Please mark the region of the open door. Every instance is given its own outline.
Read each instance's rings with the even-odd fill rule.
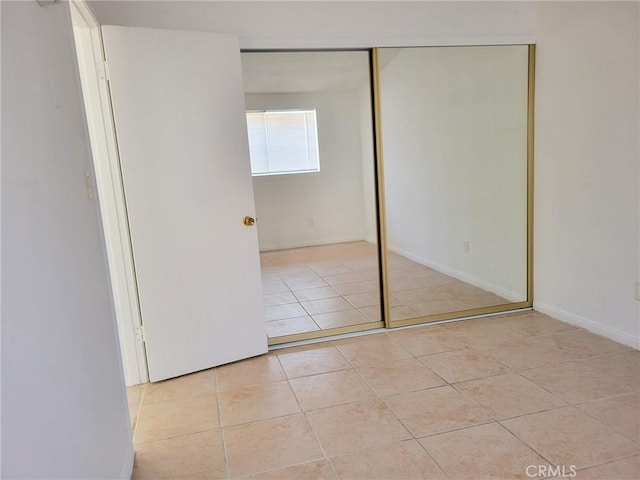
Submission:
[[[103,30],[104,42],[138,286],[150,380],[156,381],[265,353],[268,348],[263,315],[259,257],[256,227],[243,222],[244,216],[255,217],[247,137],[239,46],[236,38],[230,35],[105,26]]]

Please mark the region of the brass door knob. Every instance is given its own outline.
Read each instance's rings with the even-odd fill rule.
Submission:
[[[249,216],[245,216],[243,221],[244,225],[248,226],[252,226],[255,224],[255,220],[254,218]]]

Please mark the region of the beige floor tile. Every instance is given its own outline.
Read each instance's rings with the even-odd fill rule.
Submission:
[[[499,348],[487,350],[484,352],[513,369],[518,370],[540,366],[551,365],[571,360],[575,357],[570,353],[562,349],[558,344],[554,335],[546,335],[542,336],[529,337],[508,346],[503,346]]]
[[[411,438],[409,433],[381,401],[368,402],[335,407],[308,413],[307,417],[317,437],[328,455],[337,455],[364,448],[376,446]]]
[[[293,292],[299,302],[316,300],[329,298],[333,297],[337,297],[341,295],[332,288],[328,286],[323,286],[325,287],[320,287],[300,290],[296,290]]]
[[[616,430],[616,431],[640,444],[640,393],[634,392],[627,394],[598,400],[579,405],[578,408],[593,417]]]
[[[381,309],[379,305],[375,306],[362,307],[358,309],[361,313],[365,315],[371,321],[376,322],[382,320],[382,314]]]
[[[410,303],[409,306],[414,312],[416,312],[414,316],[425,316],[451,312],[463,311],[472,308],[465,303],[462,299],[442,299],[440,300],[434,300],[426,302],[421,301]]]
[[[262,281],[262,295],[271,295],[277,293],[285,293],[290,291],[286,284],[282,280],[276,281],[278,282],[273,281],[266,283]]]
[[[513,329],[511,324],[507,318],[501,318],[501,316],[490,317],[449,323],[443,326],[449,332],[454,334],[463,340],[469,345],[476,349],[480,349],[495,348],[501,346],[507,346],[526,337],[523,332]]]
[[[491,376],[509,372],[510,369],[493,358],[486,354],[475,350],[465,349],[467,350],[461,350],[430,355],[420,357],[420,360],[423,362],[436,373],[448,382],[452,383]]]
[[[137,444],[169,438],[208,430],[219,427],[217,401],[214,394],[202,394],[189,398],[185,398],[178,401],[172,401],[160,402],[144,405],[139,417],[134,439]]]
[[[226,428],[223,431],[230,477],[239,477],[322,459],[323,454],[304,415],[296,415],[287,417],[262,421]]]
[[[330,465],[327,460],[316,461],[275,470],[269,472],[253,475],[245,478],[249,480],[335,480],[336,478]]]
[[[268,294],[263,295],[263,307],[287,304],[294,303],[298,301],[291,291]]]
[[[386,398],[385,402],[415,437],[430,435],[493,421],[488,412],[474,402],[458,392],[450,386],[444,386],[426,390],[404,394]]]
[[[290,290],[299,290],[315,288],[320,287],[325,287],[329,285],[319,276],[304,278],[296,278],[285,280],[286,285],[288,286]]]
[[[599,372],[610,376],[621,384],[627,386],[632,389],[640,389],[640,350],[630,350],[619,353],[614,353],[596,356],[585,359],[580,362],[594,367]]]
[[[219,393],[218,398],[220,413],[220,423],[223,427],[299,413],[300,409],[288,382],[282,381],[256,385]]]
[[[215,372],[217,387],[219,392],[231,390],[247,386],[283,380],[286,378],[284,373],[276,356],[268,355],[263,355],[215,368]]]
[[[346,283],[333,285],[334,290],[335,290],[340,294],[344,296],[353,294],[369,292],[377,292],[379,289],[377,285],[370,281],[357,281],[359,282]]]
[[[577,328],[573,328],[545,335],[535,336],[529,335],[519,342],[493,350],[489,353],[496,358],[503,360],[514,368],[519,369],[552,364],[565,361],[585,359],[595,355],[622,352],[629,349],[624,346]],[[510,323],[514,331],[527,332],[525,328],[526,317],[522,319],[511,319]],[[532,320],[538,317],[532,315]]]
[[[365,331],[358,334],[348,337],[332,340],[331,341],[331,345],[338,347],[351,344],[364,342],[368,342],[376,340],[385,341],[392,339],[387,331]]]
[[[444,381],[437,375],[422,363],[413,357],[399,360],[391,361],[386,365],[356,367],[356,369],[368,384],[378,396],[386,396],[426,389],[444,385]]]
[[[388,280],[388,288],[390,292],[396,295],[403,291],[414,290],[422,286],[412,277],[407,275],[407,272],[398,272],[397,275],[390,274]]]
[[[527,466],[550,466],[543,458],[497,423],[483,425],[464,429],[423,438],[420,442],[451,479],[520,479],[537,478],[527,474]]]
[[[278,354],[282,366],[288,378],[294,378],[328,372],[347,369],[352,367],[335,346],[329,346],[315,347],[311,346],[310,348],[300,351],[291,352],[287,349]]]
[[[448,331],[443,326],[437,325],[429,325],[392,332],[390,336],[414,355],[419,356],[463,349],[467,347],[467,343]]]
[[[575,329],[576,327],[552,318],[548,316],[535,311],[526,311],[504,315],[513,330],[521,333],[526,337],[533,336],[546,335]]]
[[[463,297],[462,300],[463,304],[465,304],[466,308],[480,308],[489,306],[502,305],[507,304],[512,302],[504,298],[489,292],[483,292]],[[521,300],[522,301],[527,300],[524,295]]]
[[[348,274],[355,273],[345,265],[339,262],[327,265],[312,265],[311,267],[314,272],[319,275],[323,277],[328,276]]]
[[[350,310],[355,308],[349,302],[342,297],[333,297],[331,298],[306,301],[301,303],[304,308],[310,315],[333,312],[345,310]]]
[[[272,279],[267,281],[263,280],[262,285],[262,289],[263,295],[270,294],[281,293],[290,291],[287,285],[279,278],[277,279]]]
[[[358,261],[353,262],[347,261],[345,263],[349,268],[355,272],[359,273],[364,280],[378,284],[379,284],[379,274],[380,276],[377,260],[377,258],[370,261],[356,262]]]
[[[303,377],[290,380],[291,386],[303,410],[308,411],[340,405],[370,400],[376,397],[364,381],[352,370],[341,370],[333,372]]]
[[[343,273],[345,274],[329,275],[325,275],[322,277],[325,282],[332,286],[357,282],[364,281],[364,278],[357,273]]]
[[[346,480],[380,480],[443,479],[447,478],[427,452],[414,439],[362,450],[342,456],[330,458],[339,479]]]
[[[345,296],[344,298],[354,306],[358,308],[373,306],[380,306],[380,297],[379,292],[366,292],[364,293],[359,293]]]
[[[482,406],[497,419],[504,419],[566,406],[566,403],[535,384],[515,373],[501,375],[454,384],[456,389]]]
[[[302,306],[298,303],[292,303],[288,304],[268,306],[264,307],[265,317],[266,321],[278,320],[296,317],[299,317],[307,315],[307,313]]]
[[[142,444],[135,447],[136,452],[135,465],[132,479],[137,480],[141,479],[158,480],[162,479],[172,480],[177,478],[204,479],[220,479],[225,478],[225,462],[220,430],[207,431],[155,442]]]
[[[508,429],[555,465],[576,465],[579,470],[592,466],[638,454],[639,448],[637,444],[617,433],[613,429],[594,419],[574,407],[564,407],[562,408],[524,416],[501,422]]]
[[[311,279],[315,279],[319,278],[319,275],[306,265],[302,266],[287,268],[280,271],[280,275],[283,280],[286,283],[291,280]]]
[[[297,317],[286,319],[270,321],[266,322],[267,336],[270,338],[320,330],[320,328],[313,320],[310,316],[303,316],[301,317]]]
[[[625,383],[615,379],[610,375],[601,372],[591,365],[581,362],[566,362],[561,364],[535,368],[521,371],[522,375],[570,403],[575,404],[619,394],[631,392],[634,388]]]
[[[376,335],[364,337],[359,341],[354,341],[350,343],[342,343],[337,346],[342,353],[350,362],[354,366],[373,366],[386,365],[392,361],[413,357],[410,353],[388,336]]]
[[[453,299],[452,295],[438,288],[428,287],[422,287],[418,288],[414,288],[397,292],[394,295],[397,299],[405,304],[421,303],[426,302],[446,300],[451,300]]]
[[[486,292],[482,289],[473,285],[465,283],[461,281],[453,284],[447,287],[453,293],[455,297],[460,297],[478,295]]]
[[[640,456],[634,456],[624,459],[608,463],[582,470],[579,470],[574,478],[577,480],[637,480],[640,476]]]
[[[399,305],[395,306],[391,306],[389,310],[389,315],[390,313],[391,320],[396,321],[414,318],[420,316],[416,311],[409,306],[403,305]]]
[[[575,329],[554,334],[554,335],[561,347],[572,352],[575,358],[592,356],[597,355],[601,355],[607,353],[617,353],[631,350],[630,347],[621,344],[592,333],[582,329]]]
[[[353,309],[351,310],[347,310],[321,314],[312,315],[312,318],[321,329],[327,329],[345,326],[358,325],[371,322],[371,320],[357,310]]]
[[[215,394],[216,389],[215,384],[215,373],[213,369],[210,369],[155,383],[150,383],[146,385],[143,401],[145,405],[147,404],[168,401],[178,401],[202,394]]]

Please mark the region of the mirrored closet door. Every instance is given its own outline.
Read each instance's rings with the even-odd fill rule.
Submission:
[[[262,51],[241,53],[262,270],[265,312],[270,345],[382,327],[389,328],[524,308],[532,305],[532,174],[534,45],[380,48],[364,51]]]
[[[375,176],[370,70],[370,51],[261,51],[241,53],[258,235],[262,272],[265,315],[269,343],[279,343],[382,327],[377,236]]]
[[[532,61],[533,48],[525,45],[510,46],[383,48],[377,50],[378,128],[382,162],[384,194],[381,203],[384,219],[387,309],[387,325],[391,327],[480,314],[530,306],[531,236],[531,195],[529,178],[531,167],[530,54]]]

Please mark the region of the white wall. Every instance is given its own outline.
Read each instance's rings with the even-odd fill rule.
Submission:
[[[242,48],[345,47],[391,46],[421,44],[437,45],[458,44],[516,43],[526,39],[533,40],[535,33],[535,4],[530,2],[478,1],[341,1],[224,1],[206,2],[163,1],[100,0],[91,1],[101,23],[106,24],[233,33],[239,36]]]
[[[527,73],[527,46],[494,47],[458,47],[403,49],[382,69],[380,85],[387,221],[387,235],[389,250],[515,301],[526,301],[526,269]],[[465,240],[470,247],[467,253],[464,247]]]
[[[634,283],[640,279],[640,235],[639,212],[640,200],[639,91],[639,4],[635,2],[612,3],[546,3],[538,4],[538,41],[536,103],[535,183],[536,187],[535,232],[534,307],[542,311],[637,347],[640,343],[640,303],[634,299]]]
[[[129,478],[134,461],[124,384],[97,206],[88,196],[84,172],[92,169],[81,99],[68,4],[59,4],[42,8],[35,2],[2,2],[2,247],[2,478],[58,479],[101,479]]]
[[[365,237],[362,173],[358,100],[356,92],[322,92],[324,93],[245,94],[247,110],[276,109],[316,109],[320,160],[320,171],[316,173],[294,174],[253,177],[259,241],[261,251],[361,240]]]
[[[431,2],[192,2],[93,2],[101,23],[237,33],[243,48],[423,45],[508,43],[538,40],[536,146],[534,270],[536,307],[617,339],[638,345],[640,341],[638,327],[639,305],[633,298],[633,282],[638,279],[638,220],[640,213],[638,198],[637,106],[638,102],[638,3],[588,2]],[[610,123],[606,118],[621,119]]]

